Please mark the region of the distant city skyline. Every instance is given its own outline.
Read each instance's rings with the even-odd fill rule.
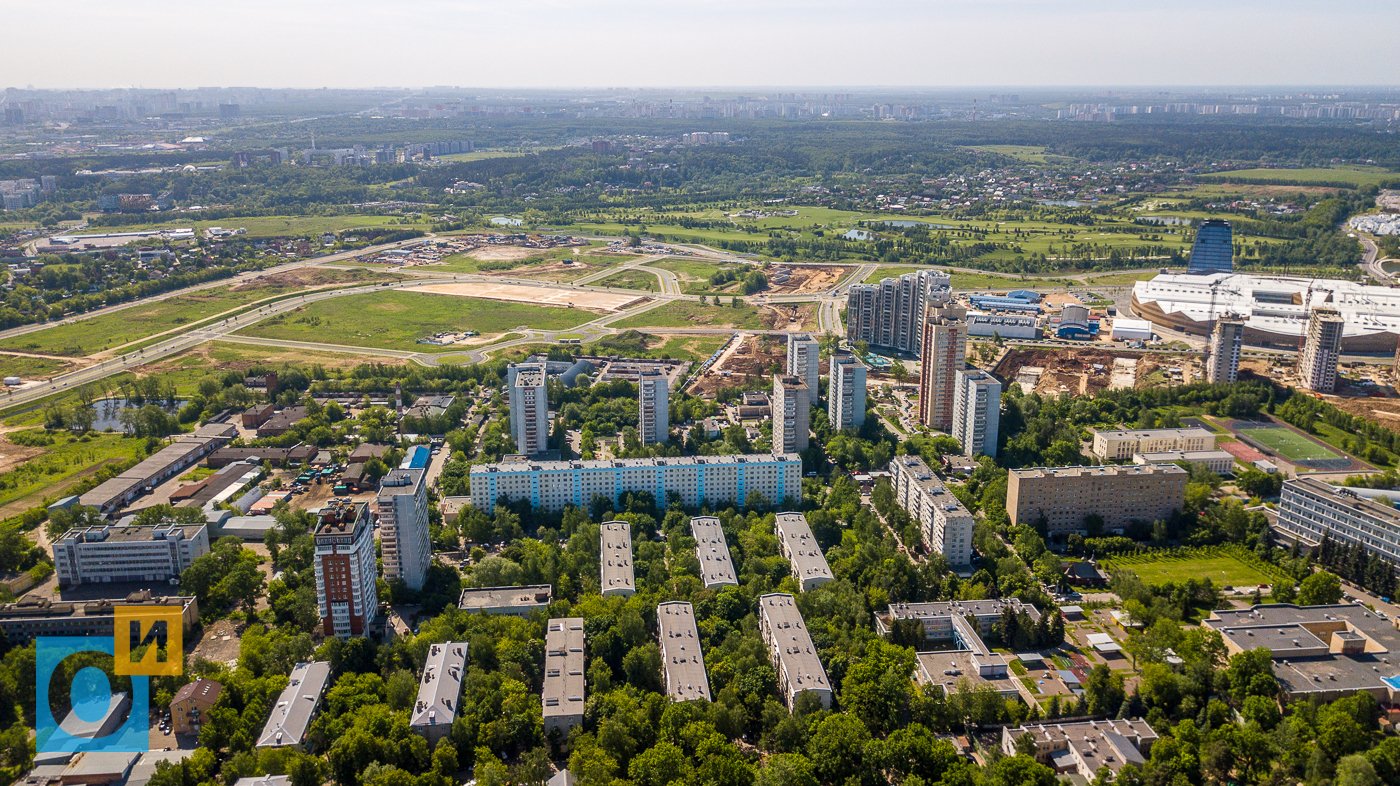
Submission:
[[[85,0],[50,3],[20,0],[8,4],[6,18],[12,30],[44,31],[63,19],[60,56],[53,35],[15,35],[0,54],[1,87],[72,88],[181,88],[218,85],[298,88],[453,85],[520,88],[576,88],[707,85],[945,87],[1158,86],[1395,85],[1395,71],[1384,67],[1379,41],[1362,33],[1400,27],[1400,4],[1347,0],[1320,6],[1300,0],[1109,4],[1106,0],[993,0],[989,2],[881,0],[855,8],[829,1],[770,0],[759,4],[728,0],[699,4],[608,0],[574,4],[551,0],[506,3],[406,1],[391,8],[358,0],[337,4],[251,0],[230,9],[149,0],[117,6]]]

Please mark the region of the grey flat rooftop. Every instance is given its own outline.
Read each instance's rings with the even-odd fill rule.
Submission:
[[[628,469],[678,467],[715,466],[734,464],[772,464],[780,462],[791,462],[800,463],[801,459],[797,453],[783,454],[746,454],[653,458],[614,459],[610,460],[522,461],[475,465],[471,468],[474,475],[480,472],[519,472]]]
[[[776,525],[778,537],[785,543],[795,576],[801,582],[816,579],[833,580],[833,574],[818,545],[807,521],[801,513],[786,512],[777,514]]]
[[[603,523],[600,528],[600,554],[601,588],[603,594],[623,592],[630,593],[635,592],[634,570],[632,560],[630,526],[626,521],[613,521]]]
[[[468,644],[464,642],[448,642],[430,645],[410,723],[411,726],[427,726],[452,723],[459,709],[459,701],[468,653]]]
[[[546,637],[545,673],[542,693],[543,717],[580,716],[584,713],[586,682],[584,673],[585,661],[584,649],[586,640],[582,618],[549,619]]]
[[[532,585],[501,587],[467,588],[463,590],[459,600],[459,608],[469,611],[478,611],[503,608],[544,608],[552,601],[552,585]]]
[[[691,532],[697,543],[696,549],[701,571],[701,577],[705,587],[738,585],[731,555],[719,519],[715,517],[694,517],[690,519]]]
[[[760,611],[768,620],[773,632],[774,645],[783,668],[787,674],[794,693],[806,690],[832,690],[831,684],[823,667],[792,595],[783,593],[763,595],[759,600]]]
[[[996,599],[956,601],[923,602],[890,604],[889,613],[893,619],[921,619],[956,615],[962,617],[970,615],[980,618],[992,616],[999,617],[1008,606],[1018,612],[1024,612],[1034,621],[1039,621],[1040,613],[1033,605],[1024,603],[1014,598]]]
[[[1017,678],[1009,672],[1004,671],[1001,677],[985,677],[980,674],[971,652],[964,650],[952,651],[920,652],[916,654],[918,667],[916,676],[921,683],[939,685],[948,696],[956,693],[959,684],[966,681],[971,688],[987,685],[1006,697],[1018,694]]]
[[[697,699],[709,700],[711,696],[693,609],[690,603],[677,601],[658,604],[657,611],[660,644],[667,694],[677,701],[687,701]]]
[[[256,747],[279,747],[296,745],[301,742],[319,706],[321,696],[328,682],[331,668],[329,662],[302,662],[293,667],[288,686],[280,694],[260,737]]]

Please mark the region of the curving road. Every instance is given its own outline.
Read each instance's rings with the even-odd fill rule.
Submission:
[[[367,254],[376,253],[399,247],[418,244],[434,236],[430,233],[425,237],[406,240],[316,258],[299,260],[256,271],[250,271],[230,277],[202,283],[148,297],[112,305],[67,317],[60,320],[26,325],[0,331],[0,339],[6,339],[61,325],[70,324],[114,313],[137,306],[146,305],[202,290],[245,283],[254,278],[350,259]]]

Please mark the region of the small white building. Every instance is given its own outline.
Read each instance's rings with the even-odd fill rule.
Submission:
[[[1153,333],[1153,324],[1149,321],[1120,317],[1116,317],[1112,320],[1111,335],[1112,340],[1124,340],[1151,341]]]

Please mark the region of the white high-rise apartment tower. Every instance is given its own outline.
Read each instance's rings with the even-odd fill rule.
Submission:
[[[954,420],[951,435],[958,440],[966,456],[985,455],[996,457],[999,425],[999,410],[1002,387],[1000,382],[982,370],[971,369],[957,371],[954,401]]]
[[[1233,316],[1222,316],[1217,321],[1211,335],[1206,363],[1206,377],[1208,382],[1217,383],[1233,383],[1237,380],[1239,363],[1244,334],[1245,321],[1241,318]]]
[[[1317,392],[1330,393],[1335,391],[1338,359],[1340,351],[1344,321],[1339,311],[1333,308],[1317,307],[1311,311],[1300,361],[1300,385],[1305,389]]]
[[[546,450],[549,436],[548,405],[546,386],[546,370],[543,364],[523,364],[513,368],[513,378],[510,383],[510,408],[511,426],[518,453],[529,456]]]
[[[819,379],[820,343],[807,334],[793,334],[788,337],[786,364],[786,374],[800,378],[806,385],[808,390],[809,404],[816,404],[819,396]]]
[[[807,448],[809,443],[810,413],[810,403],[807,386],[801,378],[789,375],[776,375],[773,382],[772,413],[772,450],[774,454],[796,453]]]
[[[850,355],[831,358],[828,396],[828,419],[833,430],[859,429],[864,422],[867,376],[865,367],[858,362]]]
[[[645,371],[639,377],[639,417],[638,430],[642,445],[662,444],[668,441],[669,427],[668,378],[654,369]]]
[[[393,469],[384,476],[375,502],[380,530],[380,539],[385,579],[400,579],[408,588],[416,591],[423,589],[427,571],[431,563],[431,550],[425,477],[427,471],[420,469]]]
[[[924,323],[923,348],[921,354],[920,421],[929,427],[946,432],[952,430],[956,371],[964,369],[967,340],[966,309],[955,307],[942,308],[930,308]]]

